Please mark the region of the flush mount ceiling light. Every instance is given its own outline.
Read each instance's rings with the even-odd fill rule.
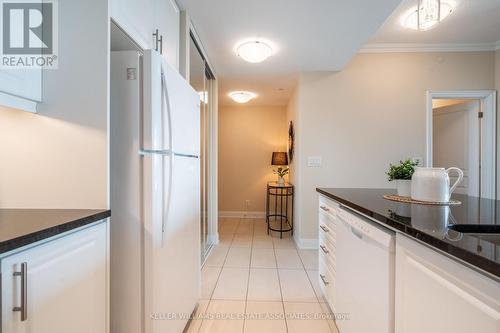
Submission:
[[[418,0],[418,5],[409,10],[403,17],[401,22],[404,27],[415,30],[424,31],[432,28],[442,21],[452,13],[454,7],[451,2],[436,0]]]
[[[254,93],[246,91],[236,91],[229,93],[229,97],[234,101],[238,103],[243,104],[248,102],[253,99],[257,97],[258,96]]]
[[[273,47],[270,42],[262,40],[247,40],[237,44],[235,48],[236,55],[242,58],[246,61],[252,63],[258,63],[262,62],[274,54]]]

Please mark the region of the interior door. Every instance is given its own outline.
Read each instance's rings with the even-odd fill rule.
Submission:
[[[17,333],[86,333],[90,332],[103,333],[107,332],[107,289],[106,285],[107,267],[107,227],[105,223],[101,224],[43,244],[2,259],[1,265],[2,273],[2,332]],[[26,321],[21,321],[20,312],[13,312],[12,308],[20,306],[21,276],[14,276],[14,272],[20,272],[21,263],[27,263],[27,317]]]

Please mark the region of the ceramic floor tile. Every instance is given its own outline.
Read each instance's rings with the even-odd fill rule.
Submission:
[[[249,269],[237,268],[226,268],[225,266],[220,274],[216,287],[213,294],[212,299],[233,300],[245,300],[246,298],[248,282]]]
[[[297,250],[293,249],[275,249],[276,257],[278,268],[293,269],[303,269],[302,261],[301,261],[299,256]]]
[[[253,234],[254,229],[253,220],[249,219],[242,219],[240,222],[236,231],[237,234]]]
[[[198,306],[196,311],[187,328],[186,333],[198,333],[200,329],[202,323],[203,317],[208,307],[209,301],[207,300],[202,300],[198,302]]]
[[[311,270],[318,270],[318,261],[319,259],[317,250],[298,250],[299,254],[299,255],[306,270],[308,269]]]
[[[250,269],[250,273],[247,299],[254,301],[281,301],[281,294],[279,282],[278,277],[278,273],[276,269]]]
[[[277,248],[288,248],[295,249],[296,247],[293,238],[285,234],[284,234],[282,240],[280,237],[279,239],[279,234],[275,233],[273,233],[273,238],[272,236],[274,247]]]
[[[287,333],[286,324],[284,319],[283,304],[280,302],[262,302],[248,301],[246,307],[246,318],[244,328],[244,333]]]
[[[318,302],[318,301],[305,271],[303,270],[295,270],[279,269],[279,277],[282,291],[283,301],[288,302]]]
[[[231,245],[234,235],[233,233],[219,233],[219,242],[218,246],[224,246],[228,247],[231,246]]]
[[[276,262],[274,250],[271,247],[270,249],[264,248],[253,248],[252,252],[251,263],[251,267],[254,268],[276,268]]]
[[[226,258],[226,256],[229,250],[229,247],[228,247],[217,245],[212,249],[210,254],[206,261],[205,266],[211,266],[222,267]]]
[[[287,318],[288,333],[302,333],[306,332],[323,333],[331,333],[331,330],[327,320],[319,303],[305,303],[285,302],[284,305],[285,311]]]
[[[266,235],[256,235],[254,234],[252,247],[255,248],[265,248],[272,249],[274,248],[272,238],[269,236],[265,234]]]
[[[307,270],[306,272],[311,283],[313,287],[313,289],[319,302],[324,302],[326,301],[323,297],[319,282],[319,274],[317,270]]]
[[[251,248],[247,247],[231,247],[227,255],[224,267],[236,267],[247,268],[250,266]]]
[[[209,305],[199,331],[201,333],[238,333],[243,332],[245,305],[245,301],[234,301],[212,300]]]
[[[233,237],[232,247],[251,247],[252,245],[252,241],[253,235],[251,234],[235,234],[234,239]]]
[[[219,220],[218,231],[220,233],[230,233],[234,234],[236,231],[238,227],[239,223],[239,219],[221,219]]]
[[[201,294],[202,299],[210,299],[215,288],[221,269],[221,267],[218,267],[204,266],[202,270],[202,285],[201,283],[202,296]]]
[[[320,305],[322,309],[324,314],[328,316],[328,321],[330,328],[333,333],[339,333],[339,331],[336,325],[334,318],[334,316],[328,304],[324,303],[320,303]]]

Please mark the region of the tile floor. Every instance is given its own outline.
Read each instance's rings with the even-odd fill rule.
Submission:
[[[202,299],[199,303],[197,314],[188,327],[187,333],[235,333],[239,332],[250,333],[282,333],[286,332],[295,333],[309,332],[322,333],[338,332],[333,320],[329,319],[330,311],[321,296],[317,279],[318,261],[318,252],[313,250],[298,250],[293,240],[287,233],[281,240],[279,234],[268,236],[265,221],[261,219],[232,219],[226,218],[219,221],[220,242],[212,251],[202,270]]]

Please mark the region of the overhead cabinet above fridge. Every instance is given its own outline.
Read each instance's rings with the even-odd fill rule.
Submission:
[[[111,19],[143,49],[153,49],[160,53],[170,66],[176,69],[179,67],[179,49],[180,11],[174,0],[110,0],[111,7]]]

